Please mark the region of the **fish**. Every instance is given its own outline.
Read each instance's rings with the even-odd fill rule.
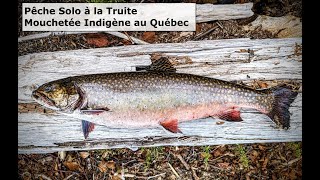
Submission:
[[[131,128],[154,127],[161,127],[173,133],[182,133],[179,127],[179,123],[203,118],[212,117],[218,118],[229,121],[242,121],[240,110],[243,108],[249,108],[254,109],[268,116],[271,120],[284,129],[290,128],[290,116],[289,107],[296,97],[298,93],[283,85],[270,88],[257,90],[246,86],[218,79],[191,74],[179,73],[172,71],[151,70],[153,71],[143,71],[125,72],[107,73],[73,76],[48,82],[40,86],[32,92],[32,98],[38,103],[46,108],[51,109],[68,116],[76,118],[82,121],[82,129],[85,139],[94,129],[95,124],[111,127]]]

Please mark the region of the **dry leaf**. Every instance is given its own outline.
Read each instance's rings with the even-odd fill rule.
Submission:
[[[105,161],[101,161],[98,165],[99,170],[104,173],[105,172],[107,171],[106,162]]]
[[[80,155],[83,159],[87,158],[90,154],[87,152],[81,152],[79,153]]]
[[[69,153],[66,158],[65,158],[67,162],[72,162],[74,160],[74,156],[73,158]]]
[[[296,174],[294,170],[290,170],[292,171],[289,173],[289,178],[292,180],[297,179],[297,176],[294,174]]]
[[[250,156],[252,161],[255,162],[259,154],[256,150],[253,150],[251,156]]]
[[[263,163],[262,168],[265,169],[268,163],[269,160],[270,159],[266,157]]]
[[[201,29],[201,25],[200,24],[196,24],[196,34],[200,33],[202,28]]]
[[[258,147],[261,151],[265,151],[266,149],[266,147],[261,145],[258,145]]]
[[[225,169],[229,168],[229,163],[225,162],[221,162],[223,163],[217,163],[217,166],[221,168]]]
[[[54,165],[54,170],[57,171],[58,171],[58,164],[56,162]]]
[[[124,45],[132,45],[132,42],[130,40],[124,39],[121,41],[123,44]]]
[[[109,161],[106,163],[106,167],[112,170],[116,169],[115,168],[115,162],[113,161]]]
[[[113,175],[111,179],[114,180],[121,180],[123,179],[119,176],[121,175],[114,175],[114,177]]]
[[[185,32],[181,32],[179,36],[182,37],[188,37],[193,35],[193,32],[187,31]]]
[[[104,173],[105,172],[107,171],[108,167],[107,166],[107,162],[103,161],[101,161],[98,165],[99,170]]]
[[[79,164],[76,162],[65,162],[63,163],[69,170],[74,171],[79,169]]]
[[[102,34],[90,34],[86,35],[86,37],[87,43],[93,45],[97,47],[104,47],[109,45],[109,41],[107,39],[106,35]]]
[[[144,32],[142,36],[142,40],[147,41],[145,42],[153,43],[155,40],[155,32]]]
[[[217,157],[221,155],[222,154],[220,150],[219,149],[213,152],[214,157]]]

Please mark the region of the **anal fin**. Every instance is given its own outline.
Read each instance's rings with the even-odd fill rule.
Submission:
[[[160,126],[161,125],[167,130],[173,133],[182,133],[178,127],[178,120],[176,119],[171,119],[169,120],[165,120],[160,122]]]
[[[84,137],[86,140],[90,132],[92,132],[94,129],[94,123],[92,123],[88,121],[82,120],[82,129],[84,136]]]
[[[217,116],[221,119],[228,121],[243,121],[241,117],[240,116],[240,109],[238,108],[233,107],[229,109],[227,109],[225,110],[218,115]]]

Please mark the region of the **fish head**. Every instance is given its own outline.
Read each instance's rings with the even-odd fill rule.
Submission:
[[[32,97],[36,102],[45,107],[53,110],[60,111],[70,111],[75,109],[79,106],[79,102],[81,99],[81,97],[77,89],[77,87],[73,82],[68,79],[61,79],[63,80],[59,80],[46,83],[42,85],[32,92]]]

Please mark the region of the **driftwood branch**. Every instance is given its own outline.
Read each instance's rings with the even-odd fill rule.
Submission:
[[[25,104],[35,103],[30,96],[35,87],[49,81],[75,75],[127,71],[133,71],[135,66],[150,65],[150,54],[155,53],[163,53],[176,58],[175,66],[178,72],[189,73],[232,81],[242,81],[248,84],[254,80],[287,80],[301,82],[302,65],[301,60],[301,38],[287,38],[285,39],[263,39],[257,40],[243,39],[215,40],[181,43],[142,45],[54,52],[46,52],[26,55],[18,57],[18,104]],[[70,118],[51,112],[44,112],[29,110],[25,111],[19,110],[18,119],[18,153],[43,153],[64,150],[74,150],[127,147],[132,148],[144,146],[179,145],[202,145],[267,142],[302,141],[301,92],[290,108],[291,116],[291,128],[287,130],[277,129],[272,121],[264,115],[250,111],[244,111],[241,115],[244,121],[240,122],[226,122],[220,125],[220,120],[209,118],[179,124],[183,134],[171,134],[158,127],[143,129],[113,129],[97,125],[95,131],[91,133],[89,139],[84,141],[79,120]]]
[[[52,36],[60,36],[74,34],[81,34],[96,33],[100,33],[98,32],[45,32],[47,33],[42,33],[36,34],[20,37],[18,38],[18,42],[22,42],[28,40],[38,39],[47,37]],[[111,34],[111,35],[122,38],[127,40],[131,40],[130,39],[136,44],[150,44],[146,42],[136,38],[129,36],[129,37],[126,35],[122,33],[118,32],[114,31],[116,32],[105,31],[107,32],[101,32],[104,33]]]
[[[247,18],[253,15],[254,14],[252,10],[251,10],[253,6],[253,3],[246,3],[242,4],[221,4],[217,5],[213,4],[197,4],[196,7],[196,21],[197,23],[218,20],[227,20],[236,19]]]

